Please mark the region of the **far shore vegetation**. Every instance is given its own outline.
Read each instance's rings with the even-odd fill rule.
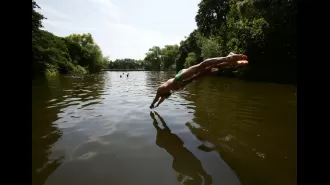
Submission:
[[[227,55],[231,51],[248,55],[249,59],[249,66],[239,70],[228,69],[219,71],[220,76],[236,77],[249,80],[257,80],[287,83],[296,83],[297,68],[296,33],[297,2],[292,0],[284,1],[233,0],[202,0],[198,5],[199,9],[195,17],[197,29],[192,31],[180,44],[167,45],[163,47],[155,46],[146,51],[145,58],[141,60],[127,58],[114,60],[104,55],[90,33],[80,34],[73,33],[66,37],[59,37],[42,29],[42,20],[46,18],[35,10],[41,8],[32,0],[32,59],[31,72],[34,76],[41,75],[74,74],[96,73],[106,69],[113,70],[137,70],[160,71],[176,71],[199,63],[207,58]]]

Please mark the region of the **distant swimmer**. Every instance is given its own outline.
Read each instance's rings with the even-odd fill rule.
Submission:
[[[129,77],[129,73],[128,72],[127,77]]]
[[[120,78],[122,78],[122,75],[120,75]]]
[[[246,66],[248,63],[246,55],[240,54],[235,54],[231,52],[228,56],[224,57],[209,58],[198,64],[192,66],[186,69],[181,69],[175,77],[170,79],[160,86],[158,87],[156,95],[150,107],[151,109],[157,107],[174,92],[184,89],[185,86],[193,81],[198,78],[207,75],[212,74],[214,68],[220,69],[229,68],[237,68],[242,66]],[[158,101],[157,105],[155,107],[154,104]]]

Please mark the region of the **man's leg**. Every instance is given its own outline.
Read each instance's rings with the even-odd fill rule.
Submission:
[[[190,67],[186,69],[183,69],[180,75],[180,79],[184,81],[187,80],[188,80],[194,77],[199,76],[201,75],[199,74],[203,74],[208,66],[212,66],[207,64],[209,63],[202,62],[199,64],[197,64]]]
[[[190,80],[195,80],[203,76],[210,76],[215,74],[217,70],[213,71],[212,69],[218,69],[232,68],[236,68],[247,65],[248,63],[248,61],[244,60],[240,61],[238,61],[237,64],[232,65],[227,62],[225,62],[215,65],[213,65],[209,67],[207,67],[202,71],[196,75],[195,75],[191,78],[188,79]]]

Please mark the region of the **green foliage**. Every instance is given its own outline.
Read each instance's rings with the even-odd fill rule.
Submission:
[[[160,47],[156,46],[153,46],[153,47],[149,49],[149,50],[146,54],[146,58],[145,56],[144,61],[146,61],[152,70],[160,70],[161,68],[161,62],[162,64],[161,56],[162,58],[161,54],[161,50]]]
[[[146,68],[145,64],[147,63],[142,60],[138,60],[126,58],[124,59],[118,59],[109,63],[108,68],[111,69],[139,69],[144,69]]]
[[[165,47],[161,49],[161,56],[162,54],[161,61],[161,65],[163,70],[170,70],[172,65],[172,70],[174,65],[178,57],[179,51],[179,46],[177,45],[165,45]]]
[[[197,14],[195,18],[197,25],[202,35],[207,36],[211,35],[215,35],[219,32],[219,28],[224,24],[226,24],[226,20],[227,14],[229,10],[229,0],[202,0],[198,5],[199,8]]]
[[[79,65],[77,65],[74,71],[74,73],[81,74],[86,74],[87,72],[87,70]]]
[[[36,2],[32,0],[32,34],[35,34],[33,33],[37,31],[42,27],[43,27],[41,22],[43,19],[47,19],[44,16],[34,10],[37,8],[41,8],[36,4]]]
[[[74,69],[73,67],[69,53],[65,43],[61,38],[54,35],[46,31],[40,30],[35,36],[32,40],[32,51],[33,63],[34,69],[38,69],[37,73],[45,73],[47,68],[51,68],[52,72],[54,67],[58,72],[63,73],[67,73]]]
[[[66,37],[67,40],[77,44],[81,47],[85,47],[92,46],[92,47],[96,45],[93,38],[92,39],[92,35],[89,33],[87,34],[71,34],[70,36]]]
[[[276,0],[272,1],[242,0],[202,0],[199,4],[199,9],[195,18],[197,23],[198,29],[193,31],[185,40],[180,43],[179,52],[176,68],[179,70],[192,64],[187,61],[191,61],[190,57],[188,53],[195,52],[197,64],[204,59],[217,56],[226,56],[229,52],[242,53],[249,55],[249,67],[234,74],[247,79],[262,80],[270,80],[284,82],[288,81],[295,82],[296,72],[296,22],[297,8],[296,1],[291,0],[285,1]],[[230,76],[234,70],[223,70]]]
[[[79,74],[98,72],[107,67],[109,62],[109,58],[103,57],[101,50],[97,44],[94,41],[91,34],[73,34],[64,38],[56,36],[49,32],[39,29],[42,27],[41,20],[45,18],[34,10],[40,7],[32,0],[32,60],[31,71],[33,75],[40,74],[53,75],[59,73],[81,73]]]
[[[47,66],[45,70],[45,75],[48,76],[54,76],[58,74],[58,71],[56,67],[52,65],[48,64],[46,64]]]
[[[204,38],[206,37],[199,36],[197,40],[199,47],[200,45],[201,51],[201,57],[205,58],[203,59],[217,57],[219,56],[222,56],[220,52],[221,52],[221,48],[217,41],[217,39],[213,37],[209,38]],[[189,58],[189,55],[188,56]]]
[[[72,59],[74,64],[77,65],[77,64],[84,67],[90,71],[88,72],[98,72],[100,71],[108,65],[109,59],[103,57],[101,50],[97,44],[96,45],[90,33],[87,34],[73,34],[67,37],[65,37],[66,42],[69,49],[70,55]]]
[[[179,46],[177,45],[167,45],[163,47],[165,48],[161,48],[157,46],[152,46],[146,54],[144,60],[139,60],[124,58],[126,59],[118,59],[114,61],[110,62],[109,67],[111,69],[128,69],[161,70],[175,70],[175,63],[178,57],[179,51]]]
[[[192,52],[190,54],[189,52],[185,62],[184,67],[187,68],[191,66],[196,64],[196,54]]]
[[[250,0],[201,0],[198,5],[199,9],[195,18],[198,28],[194,30],[179,45],[167,45],[162,48],[155,46],[149,49],[143,60],[125,59],[116,60],[110,63],[109,58],[104,58],[98,45],[94,41],[91,34],[73,34],[64,38],[58,37],[46,31],[39,31],[42,26],[41,20],[46,18],[34,10],[39,6],[32,0],[32,73],[45,73],[50,74],[83,72],[84,70],[90,72],[97,72],[106,67],[114,69],[177,70],[199,63],[205,59],[220,56],[225,56],[230,52],[243,53],[249,56],[249,66],[243,70],[236,71],[232,70],[220,70],[222,74],[229,76],[235,75],[247,79],[283,81],[295,82],[296,72],[296,24],[297,6],[296,1],[290,0],[285,1],[275,0],[270,1]]]
[[[196,59],[197,63],[201,62],[202,60],[201,54],[201,50],[200,46],[198,42],[200,38],[200,34],[198,30],[194,30],[184,41],[181,41],[179,49],[179,54],[178,58],[176,62],[176,67],[177,71],[182,69],[186,60],[185,60],[188,55],[188,53],[193,52],[196,54]]]

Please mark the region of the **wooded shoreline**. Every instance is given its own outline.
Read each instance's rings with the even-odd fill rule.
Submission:
[[[177,72],[174,70],[153,70],[139,69],[103,69],[103,71],[170,71]]]
[[[108,57],[103,55],[100,47],[95,43],[91,33],[79,34],[74,34],[64,37],[60,37],[41,29],[43,27],[41,21],[46,18],[35,10],[41,8],[32,0],[32,52],[31,75],[78,74],[95,73],[103,71],[177,71],[197,64],[208,58],[227,56],[230,52],[246,54],[249,58],[249,65],[241,70],[226,69],[219,71],[219,76],[237,77],[245,80],[262,81],[281,83],[297,83],[296,25],[297,5],[295,1],[260,1],[248,0],[240,1],[226,0],[222,1],[210,0],[202,0],[198,5],[198,11],[195,17],[197,27],[178,44],[166,45],[162,47],[152,46],[146,53],[144,59],[139,60],[127,58],[112,60]]]

